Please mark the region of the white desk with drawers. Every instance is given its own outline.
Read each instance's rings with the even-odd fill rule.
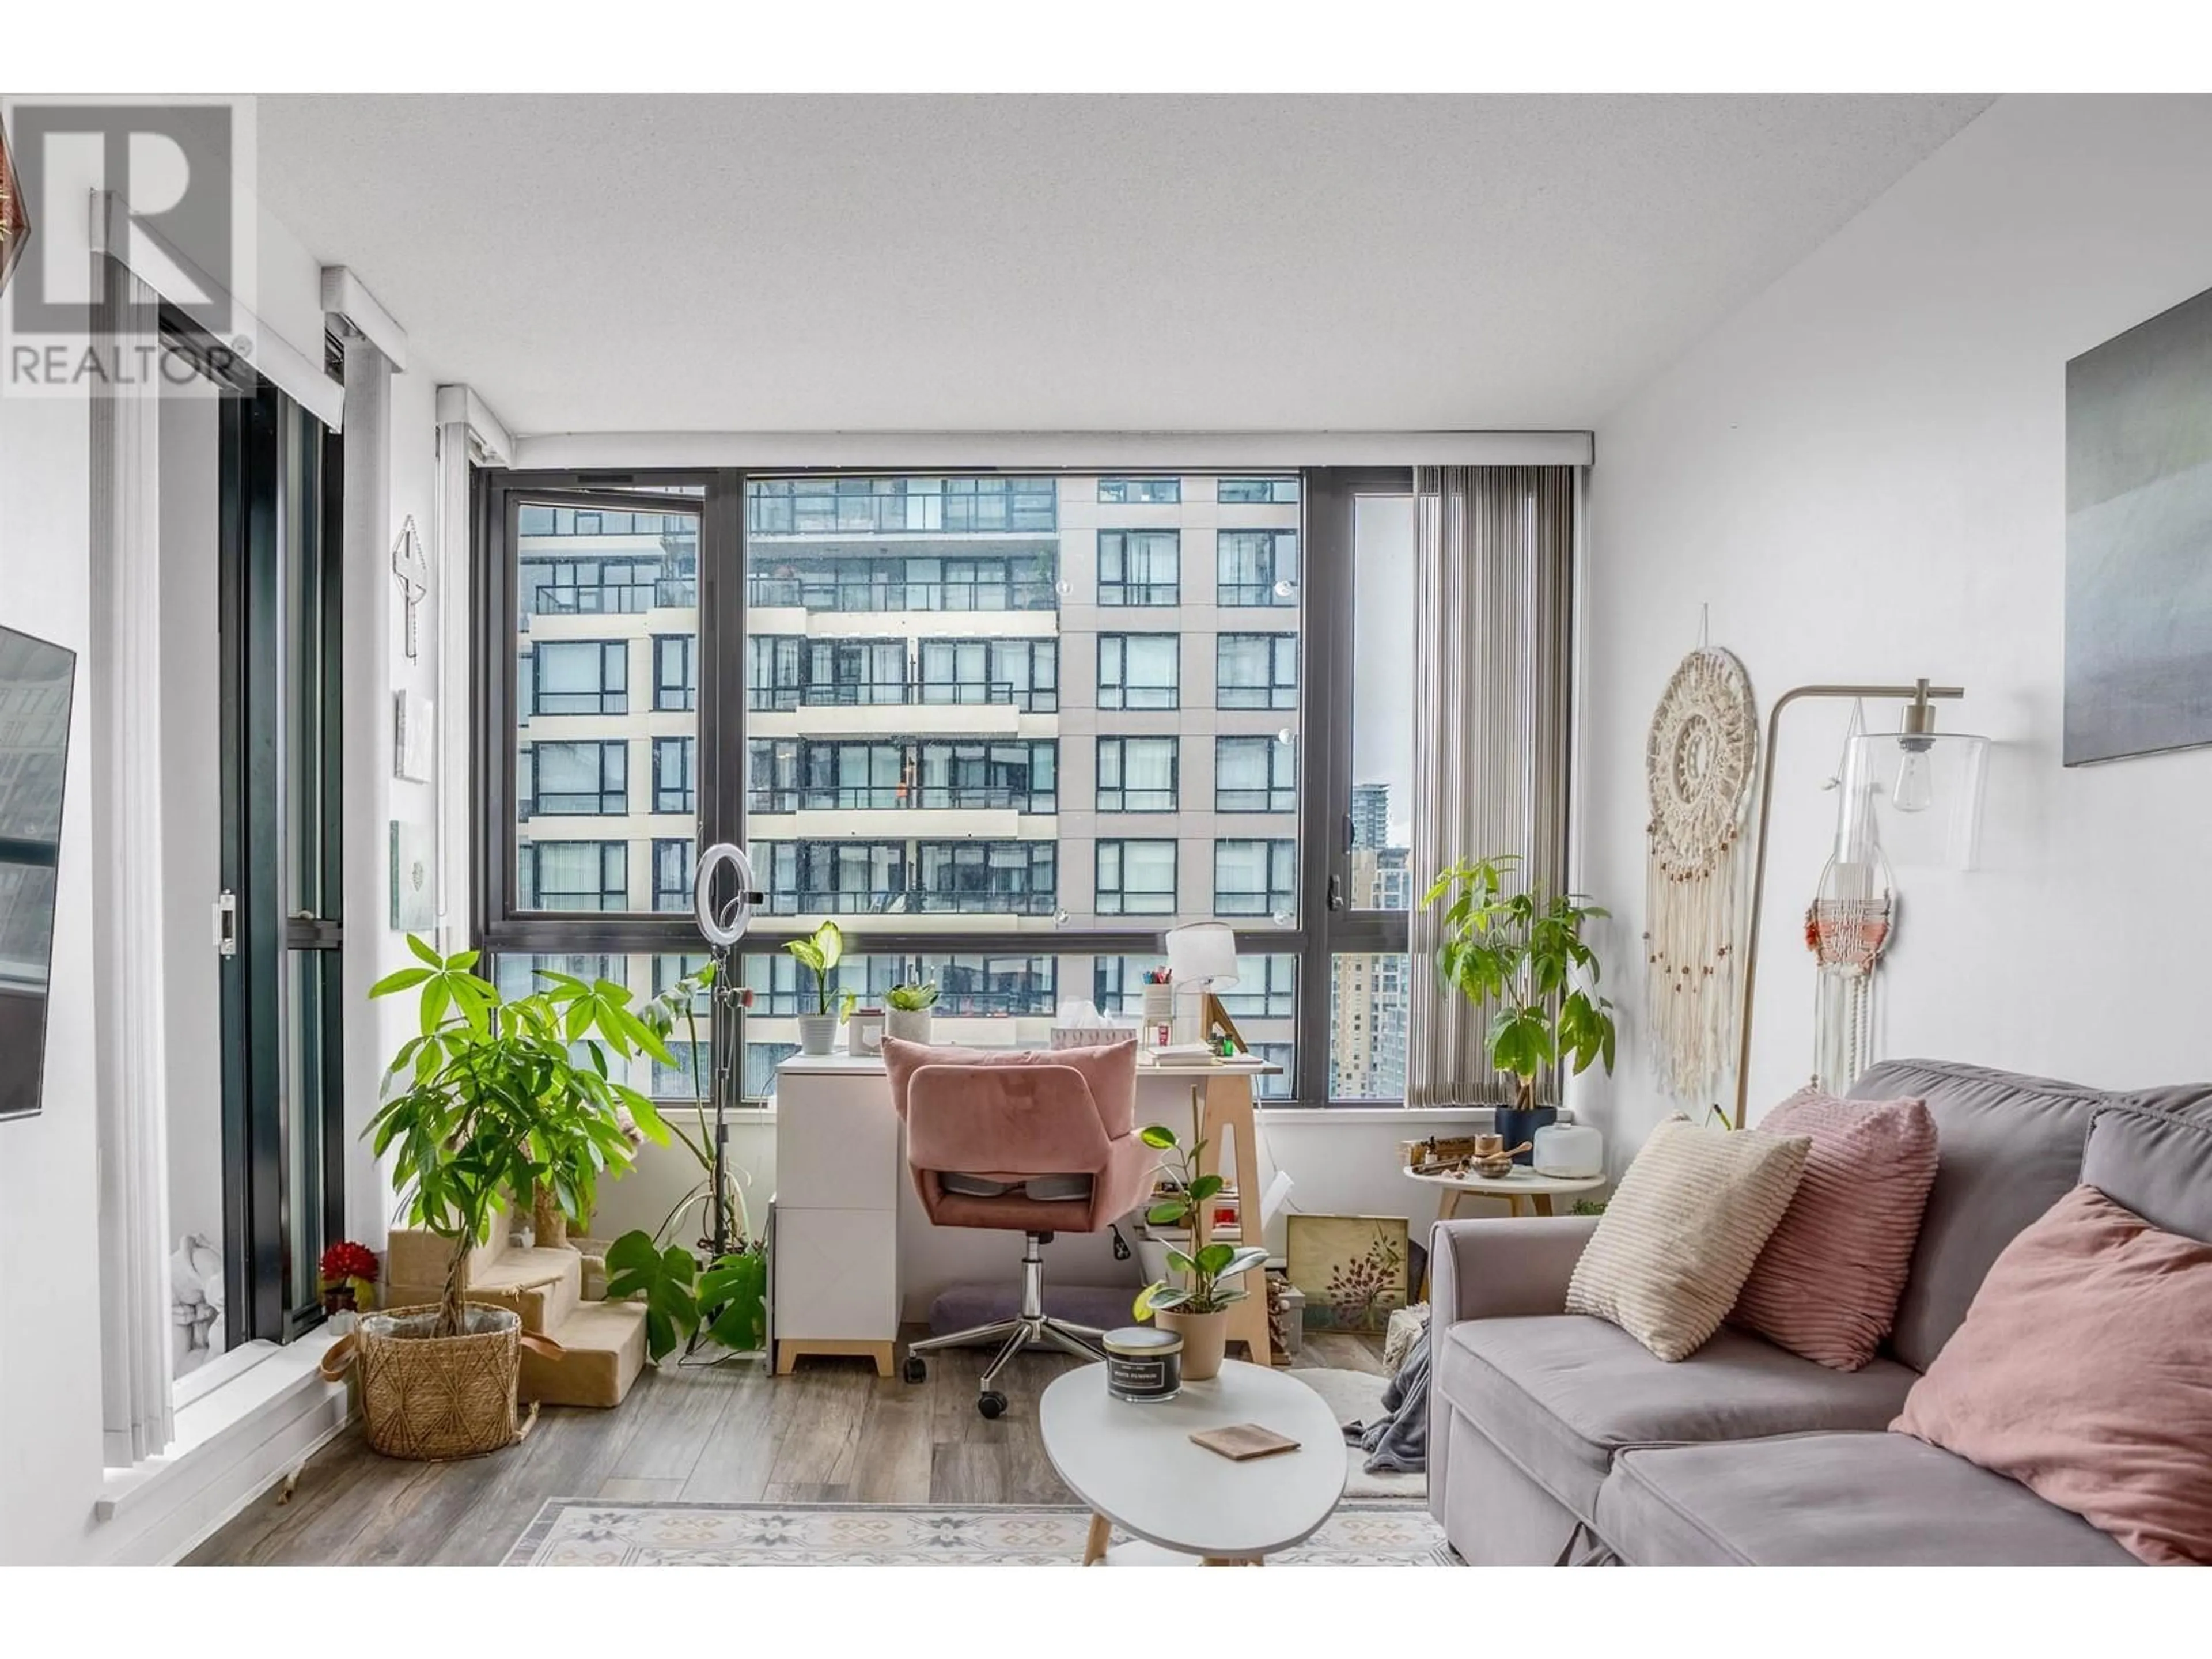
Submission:
[[[771,1338],[778,1374],[788,1373],[805,1355],[863,1355],[884,1376],[891,1374],[899,1324],[910,1297],[921,1298],[914,1316],[926,1316],[927,1296],[951,1279],[1018,1282],[1019,1235],[981,1230],[934,1227],[922,1211],[906,1164],[900,1121],[892,1105],[882,1059],[838,1052],[828,1056],[791,1055],[777,1067],[775,1191],[771,1207]],[[1218,1171],[1225,1139],[1233,1157],[1232,1191],[1256,1208],[1259,1200],[1252,1079],[1281,1067],[1243,1060],[1215,1066],[1139,1066],[1138,1123],[1165,1123],[1188,1136],[1192,1087],[1201,1091],[1209,1172]],[[1048,1282],[1078,1283],[1110,1257],[1103,1235],[1062,1235],[1048,1252]],[[1265,1297],[1255,1295],[1233,1305],[1229,1334],[1263,1364],[1269,1356]]]

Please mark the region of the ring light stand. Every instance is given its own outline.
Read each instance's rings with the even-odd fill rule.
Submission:
[[[722,1038],[721,1052],[714,1068],[714,1121],[711,1180],[714,1259],[720,1260],[730,1249],[725,1188],[726,1164],[726,1105],[733,1087],[733,1067],[741,1063],[744,1045],[743,996],[733,971],[742,968],[735,948],[748,927],[756,907],[763,902],[748,853],[733,844],[720,842],[704,849],[694,874],[694,915],[715,968],[711,994],[710,1030]],[[734,896],[718,907],[712,894],[716,877],[726,865],[733,872],[737,890]]]

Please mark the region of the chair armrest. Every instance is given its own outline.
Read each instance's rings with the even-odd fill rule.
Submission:
[[[1599,1218],[1591,1215],[1521,1218],[1492,1218],[1437,1223],[1431,1237],[1432,1326],[1436,1328],[1469,1319],[1563,1314],[1572,1272]]]

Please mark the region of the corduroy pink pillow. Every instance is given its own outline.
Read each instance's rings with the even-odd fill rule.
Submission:
[[[2145,1563],[2212,1565],[2212,1245],[2159,1230],[2091,1186],[2078,1186],[2014,1239],[1991,1267],[1961,1324],[1913,1389],[1891,1426],[2021,1482],[2055,1505],[2082,1516]]]
[[[1907,1278],[1925,1204],[1937,1170],[1937,1136],[1932,1117],[1921,1100],[1850,1101],[1808,1087],[1765,1115],[1753,1132],[1810,1138],[1811,1147],[1791,1205],[1765,1243],[1729,1316],[1729,1322],[1832,1369],[1856,1371],[1871,1360],[1891,1327]]]

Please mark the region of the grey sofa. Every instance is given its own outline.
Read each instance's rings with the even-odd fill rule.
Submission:
[[[1915,1380],[1960,1323],[1990,1264],[2014,1235],[2084,1179],[2162,1228],[2212,1240],[2212,1085],[2122,1095],[1947,1062],[1892,1061],[1872,1068],[1851,1091],[1857,1098],[1924,1098],[1939,1129],[1940,1165],[1893,1332],[1883,1354],[1856,1374],[1830,1370],[1729,1326],[1686,1361],[1664,1364],[1612,1324],[1563,1311],[1568,1281],[1595,1218],[1443,1222],[1431,1236],[1433,1319],[1429,1481],[1431,1507],[1459,1554],[1474,1565],[2133,1564],[2134,1558],[2081,1518],[2045,1503],[2025,1486],[1905,1435],[1884,1432]]]

